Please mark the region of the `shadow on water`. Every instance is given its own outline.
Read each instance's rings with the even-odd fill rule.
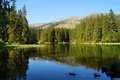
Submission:
[[[73,67],[77,67],[81,66],[92,69],[93,70],[98,71],[102,71],[102,74],[107,74],[105,75],[111,78],[111,80],[115,78],[120,78],[120,46],[112,46],[88,45],[71,45],[65,44],[67,45],[60,44],[62,45],[48,45],[47,47],[37,48],[19,48],[1,49],[0,50],[0,80],[27,80],[26,75],[27,75],[27,71],[29,66],[28,64],[30,59],[37,60],[46,60],[51,61],[55,63],[59,63],[61,65],[65,64],[66,65]],[[96,74],[98,73],[93,72],[93,76],[96,77],[101,77],[101,74]],[[53,65],[52,67],[54,67]],[[75,72],[74,74],[76,74]]]

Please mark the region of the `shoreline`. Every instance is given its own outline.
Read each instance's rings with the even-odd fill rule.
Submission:
[[[120,43],[77,43],[79,44],[92,45],[120,45]]]
[[[0,47],[9,47],[7,48],[11,47],[12,49],[12,47],[25,48],[29,48],[40,47],[44,47],[45,45],[32,44],[23,44],[19,45],[0,45]]]
[[[71,42],[72,43],[68,42],[59,42],[54,44],[70,44],[81,45],[81,44],[88,45],[120,45],[120,43],[90,43],[84,42],[86,43],[82,42],[84,43]],[[46,43],[43,45],[51,44],[53,43],[49,42],[47,43]],[[39,45],[41,45],[40,43]]]
[[[10,47],[12,48],[12,47],[18,47],[18,48],[35,48],[35,47],[45,47],[46,45],[48,45],[48,44],[20,44],[20,45],[0,45],[1,48],[4,48],[5,47],[7,48],[7,47],[10,48]],[[58,43],[58,46],[59,44],[69,44],[72,45],[73,44],[73,45],[120,45],[120,43]],[[49,44],[50,45],[50,44]]]

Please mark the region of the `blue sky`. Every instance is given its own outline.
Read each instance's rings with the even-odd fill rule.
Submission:
[[[105,13],[109,12],[110,9],[113,9],[116,14],[120,14],[120,0],[17,0],[17,9],[23,8],[22,7],[25,3],[27,10],[27,18],[30,24],[37,23],[43,23],[48,22],[61,18],[65,18],[75,16],[84,16],[94,13]]]

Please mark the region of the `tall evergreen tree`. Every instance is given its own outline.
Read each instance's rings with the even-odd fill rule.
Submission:
[[[15,3],[15,0],[13,0],[10,13],[9,18],[8,32],[9,36],[8,42],[11,43],[17,42],[16,41],[17,35],[16,34],[17,30],[16,32],[16,25],[17,15]]]

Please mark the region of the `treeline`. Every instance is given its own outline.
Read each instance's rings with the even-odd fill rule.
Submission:
[[[35,40],[40,43],[50,42],[54,43],[63,42],[74,43],[72,42],[79,43],[96,43],[100,42],[107,43],[115,43],[120,42],[120,19],[119,15],[114,14],[114,13],[111,8],[110,13],[106,14],[100,14],[90,17],[86,18],[79,23],[81,24],[77,24],[75,28],[75,29],[56,28],[45,28],[41,29],[35,28],[30,29],[33,31],[34,36],[33,41],[35,41]]]
[[[17,43],[17,44],[21,44],[21,43],[23,44],[28,43],[29,39],[29,31],[28,22],[26,18],[26,10],[25,6],[21,9],[18,11],[16,9],[16,0],[0,0],[0,39],[1,43],[3,41],[8,44]]]
[[[74,42],[74,41],[77,42],[96,42],[111,43],[115,43],[120,42],[120,17],[119,15],[115,15],[113,11],[112,10],[111,8],[110,13],[106,14],[101,14],[94,17],[88,18],[82,21],[80,24],[76,25],[76,26],[75,30],[72,31],[70,35],[73,34],[75,34],[71,36],[71,41]]]
[[[65,29],[53,28],[46,28],[42,29],[34,28],[30,28],[30,30],[32,33],[31,37],[32,36],[31,40],[32,38],[32,42],[36,43],[37,41],[39,44],[47,42],[45,43],[49,42],[52,43],[65,42],[69,42],[70,41],[69,36],[69,29]]]

